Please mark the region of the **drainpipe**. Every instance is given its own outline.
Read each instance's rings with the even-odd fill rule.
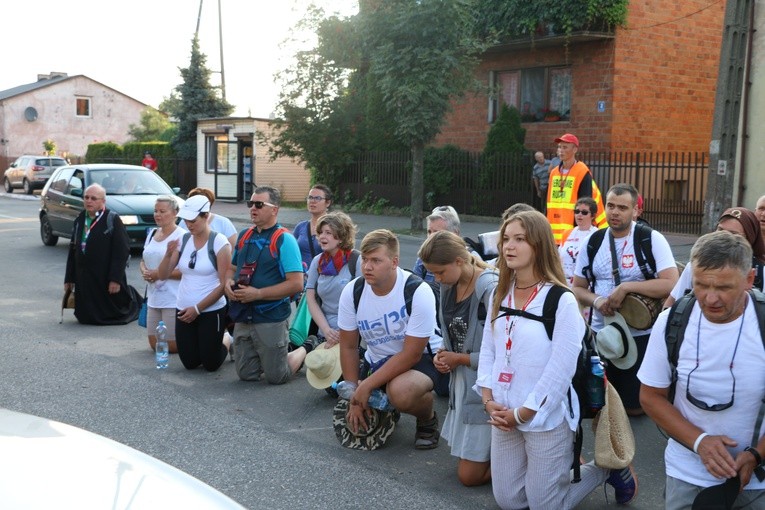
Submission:
[[[747,38],[747,57],[744,80],[744,85],[742,111],[742,130],[740,163],[738,175],[739,183],[738,181],[737,206],[744,207],[743,199],[746,187],[746,150],[748,138],[748,125],[749,101],[751,85],[750,80],[750,72],[752,64],[752,51],[754,31],[755,0],[750,0],[749,24]]]

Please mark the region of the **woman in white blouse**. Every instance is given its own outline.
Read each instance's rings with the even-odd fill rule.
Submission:
[[[578,400],[571,384],[586,327],[572,292],[564,292],[559,301],[552,338],[548,337],[542,322],[502,312],[501,307],[522,310],[541,317],[546,296],[553,285],[567,287],[549,222],[540,212],[530,211],[513,214],[502,224],[498,284],[491,301],[490,320],[486,321],[480,354],[476,386],[481,395],[492,428],[491,445],[491,474],[494,496],[500,508],[563,509],[573,508],[595,488],[613,477],[623,476],[636,487],[631,471],[611,473],[590,463],[581,467],[581,482],[570,484],[570,470],[573,459],[574,438],[579,416]],[[572,400],[570,407],[567,397],[570,389]],[[623,482],[617,489],[625,490]]]

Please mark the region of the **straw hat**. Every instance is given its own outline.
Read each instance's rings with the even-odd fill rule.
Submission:
[[[338,380],[342,374],[342,370],[340,362],[340,348],[339,344],[335,344],[332,348],[324,348],[320,346],[312,350],[305,358],[306,374],[306,379],[314,388],[323,389],[330,387],[332,383]]]
[[[63,314],[65,309],[75,309],[75,294],[74,289],[70,288],[65,291],[62,299],[61,308],[61,315],[59,323],[61,324],[63,321]]]
[[[369,427],[365,430],[359,429],[358,434],[353,434],[347,425],[347,415],[350,405],[350,401],[340,398],[334,408],[333,413],[333,425],[336,435],[342,446],[353,449],[364,450],[375,450],[383,446],[394,431],[397,419],[394,411],[381,411],[370,407],[371,415],[365,418]]]
[[[598,420],[595,430],[595,463],[598,467],[612,469],[623,469],[631,463],[635,454],[635,441],[633,432],[621,400],[617,392],[609,382],[606,389],[605,405],[598,415]]]
[[[601,357],[605,358],[616,367],[622,369],[628,369],[634,365],[637,359],[637,347],[629,327],[624,318],[620,313],[616,312],[613,316],[604,316],[605,326],[598,333],[596,337],[596,344],[597,350]]]

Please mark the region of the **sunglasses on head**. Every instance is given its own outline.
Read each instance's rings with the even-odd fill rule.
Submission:
[[[253,206],[257,209],[261,209],[265,206],[273,207],[277,206],[268,202],[247,200],[245,203],[248,208],[252,208]]]
[[[589,210],[585,210],[575,209],[574,212],[575,214],[579,214],[586,215],[590,214],[590,212]]]

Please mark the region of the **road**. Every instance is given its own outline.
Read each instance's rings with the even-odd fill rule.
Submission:
[[[88,326],[78,324],[69,309],[64,314],[64,324],[58,325],[67,247],[66,239],[54,247],[46,247],[40,242],[36,200],[12,200],[0,194],[0,250],[4,279],[0,305],[0,406],[68,423],[109,437],[160,459],[204,481],[251,509],[343,508],[496,508],[490,487],[464,489],[455,478],[456,462],[445,443],[430,451],[415,451],[412,446],[415,425],[412,417],[404,416],[385,448],[375,452],[347,451],[338,444],[331,427],[333,398],[309,386],[302,371],[285,386],[240,382],[230,361],[215,373],[184,370],[177,357],[172,355],[168,372],[157,372],[144,330],[134,323],[123,326]],[[662,507],[663,473],[663,438],[647,417],[632,420],[639,448],[635,461],[640,480],[640,498],[631,508],[652,509]],[[600,489],[593,492],[578,508],[595,510],[610,507]],[[405,236],[402,240],[402,266],[412,263],[419,241]],[[133,257],[128,271],[130,283],[141,289],[137,257]],[[441,418],[446,414],[446,400],[439,398],[436,405]],[[585,457],[592,458],[592,436],[585,439]]]

